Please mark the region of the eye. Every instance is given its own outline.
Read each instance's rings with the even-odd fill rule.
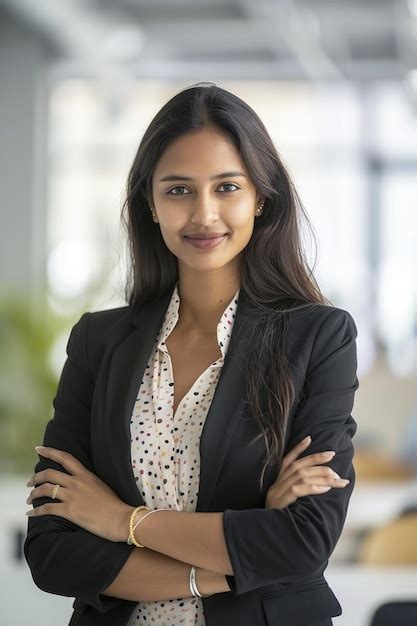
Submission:
[[[175,193],[172,194],[171,192],[177,189],[185,189],[185,187],[183,186],[178,186],[173,188],[167,192],[167,195],[186,195],[188,194],[179,193],[181,194]]]
[[[174,195],[172,196],[179,195],[188,195],[188,193],[171,193],[176,190],[181,189],[183,190],[187,188],[183,186],[177,186],[175,187],[170,189],[167,193],[167,195]],[[232,183],[224,183],[219,187],[235,187],[236,190],[237,190],[241,189],[236,184]],[[230,189],[223,192],[221,193],[228,193],[236,191],[233,189],[231,191]]]
[[[237,190],[240,189],[238,186],[233,183],[223,183],[221,186],[221,187],[228,186],[230,187],[231,186],[235,187]],[[225,192],[227,193],[231,192],[229,191],[231,190],[227,191]]]

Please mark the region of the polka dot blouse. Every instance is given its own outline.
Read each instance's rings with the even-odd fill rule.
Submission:
[[[213,363],[201,374],[181,401],[173,415],[174,384],[171,359],[165,342],[178,321],[180,300],[177,282],[141,382],[130,422],[132,467],[137,485],[146,505],[152,509],[165,508],[195,512],[198,494],[200,466],[199,447],[200,437],[222,368],[229,344],[238,302],[239,289],[226,307],[217,326],[217,341],[223,356]],[[138,601],[127,626],[133,626],[154,624],[158,626],[205,626],[202,598],[187,597],[160,601]]]

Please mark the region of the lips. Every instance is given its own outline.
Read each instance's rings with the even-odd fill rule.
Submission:
[[[212,249],[218,246],[227,239],[228,234],[222,234],[221,236],[209,237],[201,238],[184,236],[187,241],[188,245],[203,250],[207,250]]]
[[[228,234],[229,233],[213,233],[209,235],[200,234],[194,235],[185,235],[184,237],[191,239],[204,239],[202,240],[208,239],[212,239],[222,237]]]

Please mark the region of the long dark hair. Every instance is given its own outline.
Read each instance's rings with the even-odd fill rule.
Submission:
[[[143,302],[159,298],[173,288],[178,280],[177,257],[167,248],[157,224],[153,222],[150,208],[152,204],[152,176],[158,160],[171,142],[190,131],[205,128],[212,128],[225,134],[237,149],[260,196],[265,198],[262,216],[255,221],[252,237],[243,252],[240,289],[256,314],[257,341],[247,365],[247,393],[251,411],[261,431],[249,445],[264,436],[266,452],[260,480],[261,491],[267,466],[274,463],[281,464],[284,452],[286,427],[295,392],[287,356],[288,330],[286,312],[314,303],[331,304],[322,294],[306,261],[301,242],[302,216],[315,241],[313,230],[293,183],[263,123],[251,107],[237,96],[213,83],[196,84],[179,92],[164,105],[150,123],[141,141],[128,176],[125,199],[122,208],[122,221],[128,235],[129,267],[125,295],[130,306],[135,307]]]

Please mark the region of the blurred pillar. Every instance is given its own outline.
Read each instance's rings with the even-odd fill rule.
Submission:
[[[12,290],[25,292],[32,304],[45,299],[46,271],[46,147],[47,125],[47,66],[50,53],[47,42],[39,34],[4,10],[0,10],[0,203],[1,233],[0,260],[0,288],[3,293]]]
[[[375,328],[378,308],[378,291],[380,283],[381,258],[381,161],[376,146],[377,122],[375,118],[375,97],[371,86],[365,83],[356,86],[360,97],[361,113],[361,144],[360,148],[363,156],[363,162],[367,191],[366,203],[367,211],[363,218],[366,223],[367,256],[371,277],[368,294],[369,313],[373,318],[371,323]]]

